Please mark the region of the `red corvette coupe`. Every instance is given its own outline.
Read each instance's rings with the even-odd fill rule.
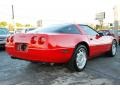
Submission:
[[[56,63],[68,63],[69,68],[76,71],[80,71],[84,69],[86,65],[87,60],[90,58],[106,53],[110,56],[114,56],[116,55],[117,47],[117,42],[115,38],[111,36],[103,36],[103,34],[101,33],[96,32],[95,30],[90,27],[86,25],[78,24],[62,24],[58,25],[54,25],[49,27],[37,29],[26,34],[17,34],[8,38],[7,37],[6,50],[11,57],[14,58],[22,59],[33,62],[37,62]]]

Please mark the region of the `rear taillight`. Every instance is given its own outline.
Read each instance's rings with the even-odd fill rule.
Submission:
[[[10,42],[13,43],[14,41],[14,36],[11,36],[10,38]]]
[[[44,44],[46,42],[46,38],[44,37],[40,37],[38,40],[38,44]]]
[[[10,37],[7,37],[6,41],[7,41],[8,44],[10,40],[9,41]]]
[[[31,39],[31,44],[35,44],[37,41],[37,36],[33,36]]]

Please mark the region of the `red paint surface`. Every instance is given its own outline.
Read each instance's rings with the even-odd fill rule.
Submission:
[[[84,42],[88,44],[89,48],[89,58],[97,56],[106,52],[110,50],[111,49],[111,45],[114,38],[115,37],[109,36],[104,36],[97,38],[94,36],[86,35],[84,31],[80,29],[81,28],[77,25],[76,25],[79,29],[81,33],[81,34],[47,34],[18,34],[14,35],[14,39],[12,43],[11,42],[7,42],[6,45],[6,50],[9,55],[14,57],[19,58],[30,61],[48,62],[59,63],[64,63],[68,62],[71,58],[75,49],[76,45],[82,42]],[[27,50],[23,51],[21,51],[17,50],[17,45],[21,43],[26,43],[27,47]],[[46,38],[41,40],[45,41],[45,42],[41,44],[38,42],[41,37],[42,37]],[[33,37],[37,37],[33,39],[37,41],[35,42],[37,43],[31,44],[31,38]],[[10,40],[10,37],[9,38]]]

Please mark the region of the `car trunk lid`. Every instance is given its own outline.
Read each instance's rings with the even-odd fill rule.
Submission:
[[[47,38],[48,37],[47,34],[18,34],[14,35],[14,42],[17,46],[21,45],[25,46],[26,44],[28,48],[39,48],[37,49],[42,48],[40,49],[44,48],[47,48],[48,43]]]

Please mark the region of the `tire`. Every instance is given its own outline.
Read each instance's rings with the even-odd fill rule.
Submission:
[[[111,49],[108,53],[108,54],[110,57],[114,57],[116,55],[117,49],[117,41],[115,40],[113,40],[112,44]]]
[[[71,59],[68,64],[68,68],[73,71],[78,71],[78,72],[82,71],[85,67],[87,63],[87,48],[83,45],[79,45],[76,49]]]

